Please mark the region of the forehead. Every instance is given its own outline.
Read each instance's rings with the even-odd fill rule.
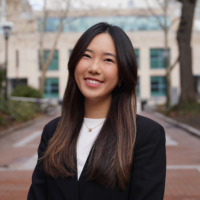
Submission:
[[[111,34],[105,33],[101,33],[94,37],[88,46],[87,49],[89,49],[93,51],[102,52],[107,52],[111,53],[116,54],[115,45],[113,40],[111,36],[109,35]]]

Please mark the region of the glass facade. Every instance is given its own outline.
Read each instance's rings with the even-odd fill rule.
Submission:
[[[0,26],[0,35],[3,35],[4,33],[2,26]]]
[[[27,82],[27,78],[15,79],[16,78],[12,79],[14,78],[10,79],[9,80],[9,81],[11,85],[11,90],[14,90],[17,86],[22,85],[27,85],[28,81]]]
[[[105,22],[118,26],[124,30],[125,31],[130,31],[151,30],[162,30],[158,23],[158,21],[155,16],[87,16],[83,17],[79,17],[75,18],[69,17],[65,18],[64,23],[63,32],[83,32],[95,24],[101,22]],[[60,18],[56,18],[50,17],[46,20],[45,28],[45,32],[56,32],[58,29],[60,22]],[[164,23],[164,16],[158,16],[156,17],[160,19],[160,21]],[[41,24],[41,19],[38,19],[38,30],[40,30]],[[168,16],[168,23],[170,26],[170,19]]]
[[[70,49],[69,52],[69,58],[71,56],[73,49]]]
[[[165,59],[165,55],[166,57],[164,49],[151,49],[150,52],[150,56],[151,68],[153,69],[157,69],[166,68]],[[170,55],[170,51],[168,50],[167,54],[168,56]]]
[[[46,78],[45,85],[45,87],[43,97],[46,98],[58,98],[59,96],[59,79],[57,78]]]
[[[151,79],[151,96],[166,96],[166,77],[164,76],[152,76]]]
[[[58,50],[55,50],[53,59],[52,60],[48,68],[48,70],[53,70],[51,71],[58,70],[59,66],[58,68],[59,64],[59,54]],[[46,62],[47,59],[50,52],[49,50],[44,50],[44,61]],[[40,69],[41,71],[41,66]]]

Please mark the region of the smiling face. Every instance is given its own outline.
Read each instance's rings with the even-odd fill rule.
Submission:
[[[111,99],[113,89],[115,88],[118,83],[118,68],[117,63],[115,46],[112,37],[107,33],[101,33],[93,38],[76,67],[74,73],[76,82],[81,92],[85,98],[93,100],[100,100]]]

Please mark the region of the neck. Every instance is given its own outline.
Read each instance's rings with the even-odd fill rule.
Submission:
[[[101,100],[97,100],[89,99],[85,98],[85,118],[90,118],[97,119],[106,118],[110,105],[112,97],[110,96],[111,97]]]

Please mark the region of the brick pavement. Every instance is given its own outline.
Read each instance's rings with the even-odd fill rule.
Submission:
[[[0,200],[26,200],[29,187],[31,183],[31,181],[32,171],[0,171]]]
[[[162,125],[165,129],[167,136],[167,162],[168,168],[166,181],[165,196],[164,200],[200,200],[200,139],[190,134],[183,130],[161,120],[148,113],[142,113],[140,114],[153,119]],[[21,167],[35,155],[40,138],[40,133],[37,133],[37,130],[41,132],[44,126],[52,118],[46,118],[46,119],[22,130],[20,130],[0,138],[0,200],[26,200],[27,194],[31,181],[32,169],[25,168],[23,171]],[[21,142],[18,147],[14,147],[14,145],[19,144],[19,140]],[[21,141],[25,138],[29,138],[27,141]],[[29,141],[31,134],[33,139]]]
[[[175,141],[177,142],[177,146],[166,146],[167,152],[167,164],[168,168],[167,172],[166,181],[165,196],[164,200],[200,200],[200,139],[179,128],[174,126],[159,119],[148,113],[143,113],[141,114],[152,119],[156,121],[161,124],[164,128],[167,135]]]

